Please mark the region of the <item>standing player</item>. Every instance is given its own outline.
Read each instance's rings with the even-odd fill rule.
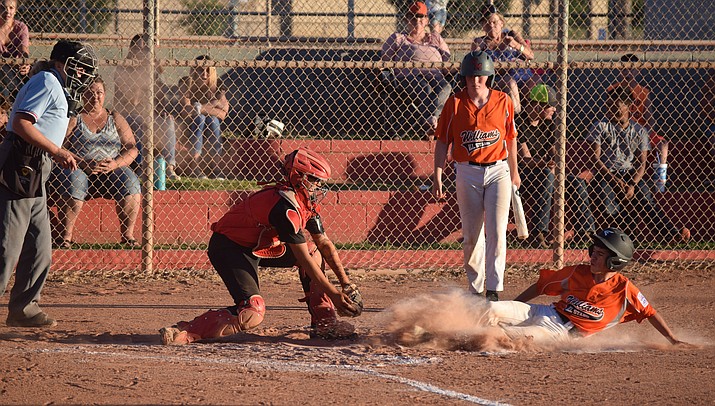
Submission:
[[[506,237],[512,185],[519,187],[521,182],[517,164],[517,145],[513,102],[507,94],[490,88],[493,82],[494,70],[493,59],[484,51],[472,51],[463,58],[460,71],[465,89],[448,99],[441,114],[436,133],[437,139],[435,151],[433,195],[439,199],[444,199],[442,176],[446,164],[448,149],[451,145],[453,158],[456,162],[456,187],[463,232],[464,267],[468,278],[470,292],[478,294],[483,293],[486,275],[486,296],[488,300],[498,301],[498,291],[503,291],[503,277],[506,259]]]
[[[306,148],[300,148],[286,156],[284,164],[285,177],[283,181],[252,194],[234,206],[217,222],[211,225],[213,233],[209,243],[208,256],[233,298],[235,305],[219,310],[211,310],[188,322],[180,322],[173,326],[160,329],[162,342],[167,345],[187,344],[202,339],[223,337],[257,327],[263,320],[265,313],[265,303],[259,288],[258,267],[298,267],[302,285],[310,314],[312,331],[319,337],[330,339],[346,338],[353,335],[353,325],[337,320],[337,313],[356,317],[362,312],[362,301],[356,286],[350,282],[333,243],[326,236],[319,213],[318,194],[326,192],[320,185],[330,178],[331,170],[326,160],[318,154]],[[331,267],[342,287],[342,292],[334,287],[320,268],[322,259]],[[309,232],[318,251],[308,245],[302,230]]]
[[[12,272],[16,268],[16,279],[10,297],[6,325],[20,327],[37,327],[53,326],[57,323],[39,308],[38,300],[51,264],[51,235],[45,186],[51,167],[50,159],[63,168],[77,170],[77,163],[73,155],[62,146],[70,117],[80,105],[80,96],[95,76],[97,60],[90,48],[79,43],[62,40],[54,46],[46,69],[35,74],[19,91],[11,112],[7,128],[8,134],[0,146],[0,235],[0,295],[4,292]]]
[[[542,269],[538,281],[521,293],[515,300],[489,304],[488,316],[489,324],[501,327],[510,339],[531,339],[540,343],[587,336],[625,322],[646,320],[674,345],[692,346],[677,339],[663,319],[634,284],[626,277],[619,273],[633,258],[634,246],[629,236],[618,229],[608,227],[594,235],[592,244],[589,249],[590,264],[569,266],[557,271]],[[558,301],[550,305],[525,303],[541,295],[560,296]]]

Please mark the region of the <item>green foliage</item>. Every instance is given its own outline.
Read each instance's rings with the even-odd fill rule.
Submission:
[[[228,11],[223,1],[219,0],[181,0],[184,5],[190,14],[181,17],[179,21],[180,25],[189,30],[189,34],[194,35],[200,35],[219,36],[224,35],[230,25],[231,16],[226,12]]]
[[[84,0],[84,6],[80,0],[24,0],[19,4],[20,8],[18,19],[26,23],[31,31],[36,32],[69,33],[102,33],[113,19],[113,14],[108,9],[114,7],[114,0]]]
[[[230,191],[247,190],[255,190],[260,189],[256,181],[242,180],[227,180],[205,179],[192,178],[188,177],[184,177],[179,180],[166,180],[167,190],[207,191],[214,190],[212,191],[226,190]]]

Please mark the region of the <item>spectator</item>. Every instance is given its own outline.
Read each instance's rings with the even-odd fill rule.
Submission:
[[[534,58],[534,54],[527,40],[513,30],[505,28],[506,21],[503,15],[499,13],[493,4],[487,4],[482,10],[481,22],[485,35],[474,39],[471,49],[486,51],[496,61],[511,62],[519,60],[530,60]],[[516,114],[521,112],[520,92],[522,88],[527,90],[532,89],[535,83],[531,69],[522,68],[510,70],[508,75],[499,77],[496,87],[510,95],[513,101]]]
[[[149,50],[144,37],[140,33],[131,38],[126,59],[130,61],[141,61],[141,65],[133,66],[118,66],[115,75],[115,84],[114,105],[117,110],[127,121],[137,140],[137,149],[141,152],[133,164],[134,168],[141,168],[142,158],[142,146],[145,142],[146,126],[145,120],[149,115],[149,98],[152,93],[149,86]],[[169,96],[170,90],[161,77],[161,67],[156,66],[154,101],[154,143],[155,149],[167,162],[166,173],[167,179],[176,180],[180,179],[176,172],[176,126]]]
[[[105,83],[98,77],[84,94],[84,107],[81,113],[70,121],[65,142],[67,149],[77,156],[79,169],[64,169],[56,168],[53,172],[55,177],[54,190],[62,197],[58,203],[58,217],[60,221],[58,247],[64,249],[71,248],[75,222],[86,200],[98,197],[113,199],[117,202],[117,212],[120,222],[121,242],[132,248],[137,248],[140,244],[132,237],[140,207],[140,183],[138,177],[129,167],[138,154],[134,136],[127,122],[119,113],[110,111],[104,107],[105,93]]]
[[[427,33],[425,29],[427,25],[427,6],[421,2],[416,2],[410,6],[409,11],[406,15],[407,23],[407,32],[395,32],[383,44],[381,52],[381,60],[386,61],[442,62],[450,60],[451,55],[447,44],[438,32]],[[444,104],[452,89],[441,69],[415,68],[413,69],[397,69],[394,73],[394,79],[398,86],[420,104],[425,133],[428,138],[433,137],[439,116]]]
[[[521,139],[519,151],[520,171],[523,175],[523,195],[530,197],[534,204],[530,221],[530,237],[526,244],[533,248],[550,248],[549,230],[553,190],[554,191],[556,146],[556,126],[552,119],[558,105],[554,88],[544,84],[538,84],[529,92],[529,99],[524,107],[524,111],[516,116],[515,123]],[[590,209],[590,201],[583,180],[569,174],[566,181],[567,200],[575,204],[579,210],[574,210],[575,222],[574,244],[590,239],[590,235],[594,230],[594,221]]]
[[[183,97],[182,105],[184,117],[188,119],[192,145],[191,150],[192,170],[197,173],[199,178],[206,179],[208,171],[210,177],[217,179],[223,179],[222,169],[218,167],[223,150],[222,146],[220,125],[228,113],[229,105],[223,85],[217,76],[216,67],[191,67],[190,75],[182,78],[179,83],[179,90]],[[212,60],[207,54],[196,57],[196,61]],[[208,156],[202,157],[205,143],[208,151]],[[208,137],[204,137],[204,133],[208,133]]]
[[[47,70],[39,72],[30,78],[17,94],[7,126],[8,135],[0,146],[0,242],[0,295],[4,293],[10,278],[15,270],[15,282],[10,295],[6,325],[13,327],[50,327],[58,324],[39,307],[40,294],[49,273],[52,258],[50,226],[45,189],[45,181],[50,173],[52,162],[65,169],[77,169],[77,163],[72,153],[62,147],[67,125],[81,94],[94,77],[98,60],[90,47],[77,42],[61,40],[56,43],[51,52]]]
[[[0,0],[0,53],[3,58],[24,58],[29,57],[29,31],[27,25],[22,22],[15,20],[15,16],[17,9],[17,0]],[[14,100],[17,93],[26,80],[30,71],[31,66],[27,64],[17,66],[2,64],[0,70],[0,85],[2,85],[2,94],[10,101]]]
[[[590,130],[586,140],[592,145],[595,174],[591,182],[594,186],[594,196],[599,197],[596,203],[608,224],[616,223],[625,224],[627,230],[634,230],[636,226],[632,213],[642,213],[642,219],[650,225],[647,229],[659,234],[659,237],[668,242],[688,242],[691,232],[686,228],[678,230],[662,212],[654,200],[649,188],[643,179],[649,148],[648,131],[639,124],[630,120],[632,97],[632,92],[627,87],[613,87],[607,94],[605,118],[595,123]]]
[[[435,146],[433,195],[439,199],[446,198],[443,189],[442,176],[450,146],[456,165],[456,191],[463,233],[464,265],[471,293],[482,294],[486,282],[486,298],[493,301],[498,299],[498,292],[503,290],[503,279],[506,257],[506,237],[512,186],[519,187],[521,183],[517,162],[517,144],[512,101],[505,93],[490,89],[494,68],[492,58],[484,51],[472,51],[463,58],[460,70],[464,88],[448,99],[442,112],[437,129],[437,141]]]
[[[441,35],[443,31],[444,27],[446,23],[447,13],[447,5],[449,0],[426,0],[426,5],[428,10],[429,22],[430,33],[435,33]]]
[[[631,119],[645,128],[649,131],[650,149],[656,151],[656,160],[655,165],[660,165],[667,174],[667,163],[669,143],[665,138],[661,136],[654,131],[654,123],[651,105],[650,90],[647,86],[641,85],[638,81],[640,74],[639,69],[622,69],[619,73],[620,78],[619,81],[611,85],[609,89],[619,86],[625,87],[631,90],[633,103],[631,109]],[[633,54],[625,54],[620,59],[621,62],[628,62],[630,63],[639,62],[639,58]],[[656,191],[664,191],[666,180],[660,181],[656,179]]]

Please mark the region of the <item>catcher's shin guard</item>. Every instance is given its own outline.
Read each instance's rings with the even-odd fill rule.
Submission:
[[[224,337],[254,328],[262,322],[265,314],[265,304],[263,298],[259,295],[253,295],[236,309],[236,315],[227,309],[210,310],[189,322],[180,322],[174,327],[168,327],[160,330],[163,344],[174,345],[186,344],[203,339]]]
[[[352,324],[338,320],[336,309],[332,301],[317,282],[311,280],[303,270],[299,269],[301,278],[306,296],[300,300],[307,303],[309,312],[311,316],[311,328],[314,334],[322,338],[329,339],[340,339],[349,338],[354,336],[354,327]],[[305,292],[306,287],[309,289]]]

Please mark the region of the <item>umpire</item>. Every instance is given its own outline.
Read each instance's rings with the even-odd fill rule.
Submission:
[[[97,61],[91,48],[80,43],[62,40],[53,47],[49,61],[20,89],[12,109],[7,127],[7,135],[0,146],[0,256],[0,296],[4,293],[12,272],[16,267],[16,279],[10,295],[6,325],[14,327],[48,327],[58,324],[39,308],[38,301],[51,264],[51,234],[45,186],[52,165],[51,160],[64,169],[77,169],[75,157],[62,146],[70,117],[80,105],[81,94],[95,77]]]

